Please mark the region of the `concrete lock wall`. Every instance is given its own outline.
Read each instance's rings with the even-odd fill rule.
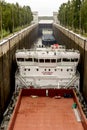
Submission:
[[[53,24],[53,28],[54,34],[59,44],[67,45],[65,46],[68,48],[72,48],[76,49],[80,51],[80,56],[81,54],[80,59],[80,61],[78,67],[78,69],[80,73],[80,89],[82,92],[86,100],[87,100],[87,40],[83,37],[77,34],[76,34],[73,32],[57,24]]]
[[[33,24],[35,25],[32,25],[23,30],[22,30],[19,32],[15,34],[6,40],[5,40],[1,43],[0,44],[0,121],[2,120],[3,114],[11,96],[14,90],[15,86],[15,74],[16,68],[15,57],[15,53],[16,49],[26,48],[30,48],[33,44],[33,43],[36,39],[38,35],[38,24]]]

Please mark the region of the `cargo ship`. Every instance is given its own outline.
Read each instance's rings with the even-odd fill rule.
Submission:
[[[42,37],[42,44],[46,46],[49,46],[54,44],[55,42],[55,45],[57,41],[56,41],[55,37],[51,34],[44,34]]]
[[[79,64],[80,55],[79,51],[70,49],[66,49],[65,46],[55,44],[50,47],[39,46],[29,50],[25,49],[19,50],[16,51],[16,59],[18,67],[18,69],[15,76],[16,81],[15,92],[19,92],[18,98],[13,112],[8,125],[7,130],[38,130],[49,130],[47,129],[54,130],[86,130],[87,128],[87,119],[82,109],[81,105],[77,96],[79,92],[79,81],[80,77],[78,72],[77,70],[78,62]]]
[[[42,31],[42,44],[46,46],[49,46],[57,43],[57,42],[53,34],[53,31],[49,29],[50,30],[44,29]]]
[[[77,72],[77,67],[79,62],[80,56],[80,54],[78,50],[70,49],[66,49],[65,46],[57,44],[55,44],[48,47],[43,46],[39,46],[29,50],[30,49],[25,49],[17,50],[15,55],[18,68],[16,73],[15,76],[15,88],[16,92],[19,88],[29,88],[30,86],[34,86],[34,88],[69,88],[70,86],[75,87],[78,89],[79,89],[79,84],[80,76],[78,70]]]

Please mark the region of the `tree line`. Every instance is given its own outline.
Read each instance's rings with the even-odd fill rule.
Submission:
[[[1,1],[0,2],[0,33],[1,35],[3,30],[8,31],[10,32],[8,33],[13,33],[15,28],[22,27],[26,25],[29,25],[31,22],[33,18],[31,10],[32,9],[28,6],[23,6],[23,7],[18,4],[19,3],[14,4],[8,3],[3,0]]]
[[[71,0],[66,3],[64,3],[60,6],[58,14],[58,19],[60,23],[60,24],[64,26],[75,30],[76,31],[80,31],[80,33],[87,33],[87,0]]]

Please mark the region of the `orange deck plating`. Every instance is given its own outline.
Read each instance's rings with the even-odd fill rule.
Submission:
[[[32,95],[28,93],[28,90],[25,94],[25,92],[21,94],[19,100],[15,109],[11,120],[9,125],[8,130],[49,130],[47,129],[52,130],[87,130],[83,127],[82,122],[78,122],[76,119],[75,114],[72,108],[72,106],[75,100],[73,99],[75,98],[67,98],[61,97],[63,98],[57,99],[55,97],[55,91],[54,93],[54,97],[52,92],[51,95],[50,93],[50,97],[46,97],[45,92],[45,91],[41,94],[45,96],[41,96],[35,97],[36,98],[29,96]],[[35,92],[35,96],[36,94],[38,92]],[[54,90],[51,91],[53,92]],[[33,92],[32,94],[34,95]],[[86,121],[85,123],[87,123]],[[86,127],[86,124],[85,125]]]

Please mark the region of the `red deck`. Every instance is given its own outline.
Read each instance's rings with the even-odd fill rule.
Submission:
[[[22,90],[22,92],[21,92],[16,106],[12,117],[8,127],[8,130],[87,130],[87,122],[84,118],[86,117],[82,116],[82,110],[81,113],[82,121],[78,122],[76,118],[75,114],[72,108],[73,103],[76,101],[75,96],[72,90],[69,92],[68,90],[68,93],[71,93],[73,96],[73,98],[66,98],[62,97],[60,99],[56,99],[55,96],[56,95],[60,95],[62,96],[64,93],[64,89],[63,91],[57,90],[58,91],[53,90],[49,90],[48,97],[46,97],[46,90],[40,90],[40,94],[39,92],[38,94],[39,90]],[[35,97],[29,96],[32,95],[38,95],[39,93],[39,96],[34,98]],[[78,109],[80,108],[78,105]],[[58,92],[60,91],[60,94]],[[79,105],[78,102],[77,104]]]

